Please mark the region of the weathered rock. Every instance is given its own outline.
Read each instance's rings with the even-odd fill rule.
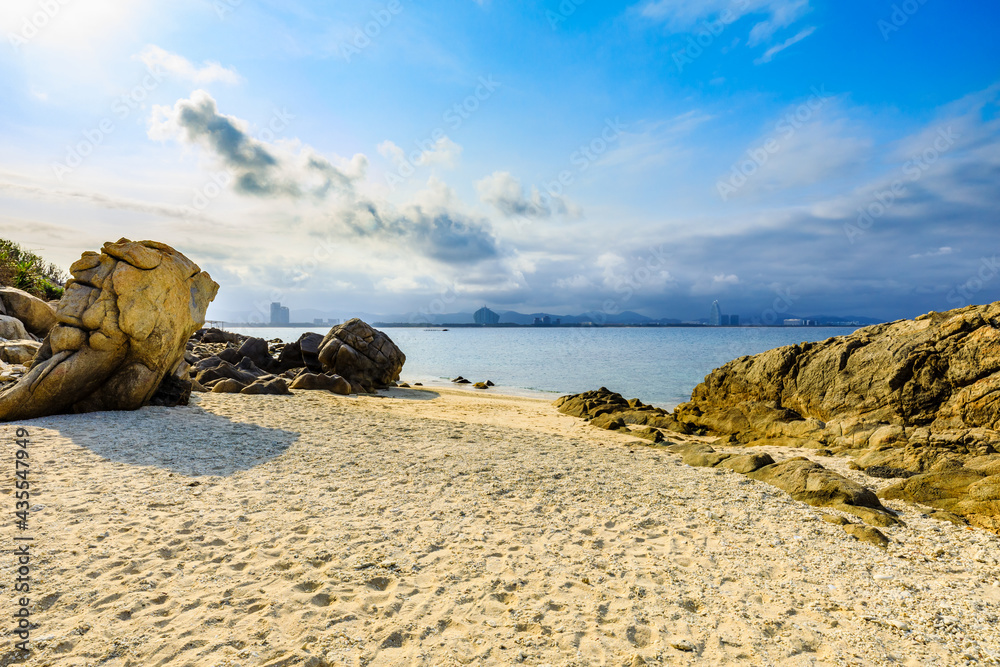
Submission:
[[[22,322],[16,318],[4,315],[0,315],[0,339],[9,340],[29,340],[29,335]]]
[[[930,517],[937,520],[952,523],[956,525],[968,525],[968,521],[958,515],[943,510],[939,510],[929,514]]]
[[[11,287],[0,287],[0,311],[7,316],[14,317],[22,323],[28,332],[40,337],[46,336],[57,321],[55,310],[52,305],[24,291]]]
[[[804,458],[799,457],[782,461],[759,469],[747,474],[750,478],[765,482],[784,490],[795,499],[811,505],[832,507],[857,514],[868,523],[874,519],[871,512],[864,511],[856,512],[852,508],[868,508],[877,512],[879,516],[877,520],[893,524],[898,522],[882,505],[874,492],[832,471],[825,469],[819,464]]]
[[[261,338],[249,338],[238,348],[237,353],[243,357],[250,360],[256,367],[265,371],[270,370],[276,361],[271,357],[267,341]]]
[[[714,448],[707,444],[703,443],[675,443],[667,446],[666,449],[674,453],[682,455],[682,456],[692,452],[707,453],[711,453],[716,451]]]
[[[590,425],[608,430],[618,430],[626,428],[626,424],[623,419],[616,414],[610,413],[605,413],[591,420]]]
[[[260,379],[249,385],[241,390],[240,394],[273,395],[289,395],[291,393],[286,382],[283,378],[273,377],[269,379]]]
[[[458,376],[458,377],[450,381],[457,384],[471,384],[471,381],[461,376]]]
[[[732,361],[713,371],[673,413],[678,421],[747,443],[828,448],[835,453],[861,449],[856,463],[871,475],[894,478],[916,473],[914,484],[890,487],[915,502],[927,502],[959,512],[980,526],[991,515],[1000,526],[1000,510],[993,516],[994,501],[972,499],[961,475],[975,459],[981,472],[1000,475],[1000,462],[985,459],[1000,450],[1000,306],[999,302],[873,326],[821,342],[787,346]],[[938,477],[920,480],[921,474],[953,472],[958,477]]]
[[[602,386],[600,389],[575,395],[559,397],[554,403],[559,412],[586,419],[592,419],[601,415],[606,414],[625,411],[631,407],[622,396],[609,390]]]
[[[319,348],[318,359],[324,371],[340,375],[353,384],[357,384],[369,391],[388,387],[397,381],[405,361],[405,356],[386,334],[374,329],[359,319],[355,318],[333,328],[323,339]]]
[[[882,479],[907,478],[914,476],[916,474],[908,470],[899,468],[895,468],[884,466],[870,466],[863,469],[864,473],[869,476]]]
[[[693,393],[690,405],[702,411],[705,416],[718,423],[735,408],[743,415],[755,404],[825,421],[848,415],[901,427],[933,424],[941,428],[994,427],[1000,414],[1000,398],[991,395],[1000,381],[1000,331],[993,325],[1000,317],[1000,302],[987,306],[976,306],[865,328],[852,334],[818,343],[786,346],[751,357],[742,357],[714,371]],[[764,431],[758,419],[717,429],[727,432]],[[902,438],[898,429],[876,435],[877,443]]]
[[[659,443],[664,441],[665,439],[662,433],[658,430],[650,427],[645,427],[647,428],[635,429],[626,432],[630,435],[644,439],[654,443]]]
[[[844,526],[851,524],[851,522],[847,519],[838,515],[832,515],[823,513],[819,515],[822,521],[835,525]]]
[[[28,364],[37,354],[42,347],[42,343],[30,340],[10,340],[8,341],[0,341],[0,361],[12,364]]]
[[[748,474],[764,467],[775,463],[772,457],[766,453],[753,453],[742,455],[734,455],[719,462],[719,467],[730,469],[742,474]]]
[[[217,381],[211,386],[211,393],[239,393],[248,386],[248,384],[235,379],[224,378]]]
[[[309,390],[324,390],[341,395],[346,395],[350,393],[350,383],[340,376],[336,375],[316,374],[307,372],[299,374],[293,381],[290,386],[291,389]]]
[[[55,312],[57,324],[52,327],[29,372],[22,380],[0,393],[0,420],[8,421],[69,412],[136,409],[148,403],[167,374],[174,373],[183,363],[188,338],[203,324],[207,307],[218,291],[218,285],[187,258],[169,246],[151,241],[135,242],[125,239],[103,245],[101,253],[87,252],[70,269],[73,276]],[[2,297],[10,313],[9,294]]]
[[[275,372],[282,372],[297,368],[304,368],[313,373],[322,373],[323,369],[318,359],[318,350],[323,339],[322,335],[310,332],[301,335],[297,341],[284,345],[279,355],[275,368]]]
[[[211,386],[217,381],[221,379],[232,379],[237,381],[244,385],[250,384],[257,379],[258,375],[240,369],[226,361],[221,360],[215,365],[198,372],[195,379],[200,383],[206,387]]]
[[[904,481],[883,489],[878,493],[879,497],[889,500],[902,500],[914,502],[949,511],[961,500],[968,495],[969,487],[987,477],[982,472],[964,469],[963,470],[926,473],[914,476]]]
[[[732,457],[732,454],[717,452],[707,452],[689,451],[683,455],[682,460],[684,464],[696,467],[715,467]]]
[[[474,388],[481,389],[488,389],[488,385],[486,383],[482,382],[476,382],[473,386]]]
[[[843,526],[843,530],[860,541],[868,543],[883,549],[887,548],[890,542],[888,538],[880,531],[869,526],[864,526],[857,524],[849,523]]]
[[[198,341],[204,343],[230,343],[239,346],[246,340],[245,336],[231,332],[224,331],[216,328],[201,329],[193,334],[193,338]]]

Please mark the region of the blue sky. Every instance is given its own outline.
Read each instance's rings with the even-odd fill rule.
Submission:
[[[569,313],[633,310],[655,317],[704,318],[713,299],[750,320],[767,313],[864,315],[889,319],[1000,299],[1000,266],[996,265],[1000,162],[1000,43],[994,37],[1000,6],[985,2],[820,2],[816,0],[647,0],[635,3],[474,1],[341,3],[202,0],[152,3],[124,0],[9,0],[0,14],[0,233],[67,267],[83,251],[123,236],[169,242],[199,263],[223,286],[209,316],[234,320],[263,316],[271,299],[331,315],[472,310],[485,303],[496,309]]]

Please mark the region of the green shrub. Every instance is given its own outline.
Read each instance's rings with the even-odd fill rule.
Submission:
[[[18,288],[46,300],[60,299],[63,294],[66,274],[54,264],[45,262],[41,257],[23,248],[18,244],[10,240],[0,239],[0,285]]]

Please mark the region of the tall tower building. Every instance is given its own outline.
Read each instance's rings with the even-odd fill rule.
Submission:
[[[716,299],[712,304],[709,317],[709,326],[721,326],[721,309],[718,301]]]

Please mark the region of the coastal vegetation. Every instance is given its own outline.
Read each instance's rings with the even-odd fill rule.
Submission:
[[[7,239],[0,239],[0,286],[14,287],[46,300],[57,300],[63,295],[66,275],[57,265],[47,262],[40,256]]]

